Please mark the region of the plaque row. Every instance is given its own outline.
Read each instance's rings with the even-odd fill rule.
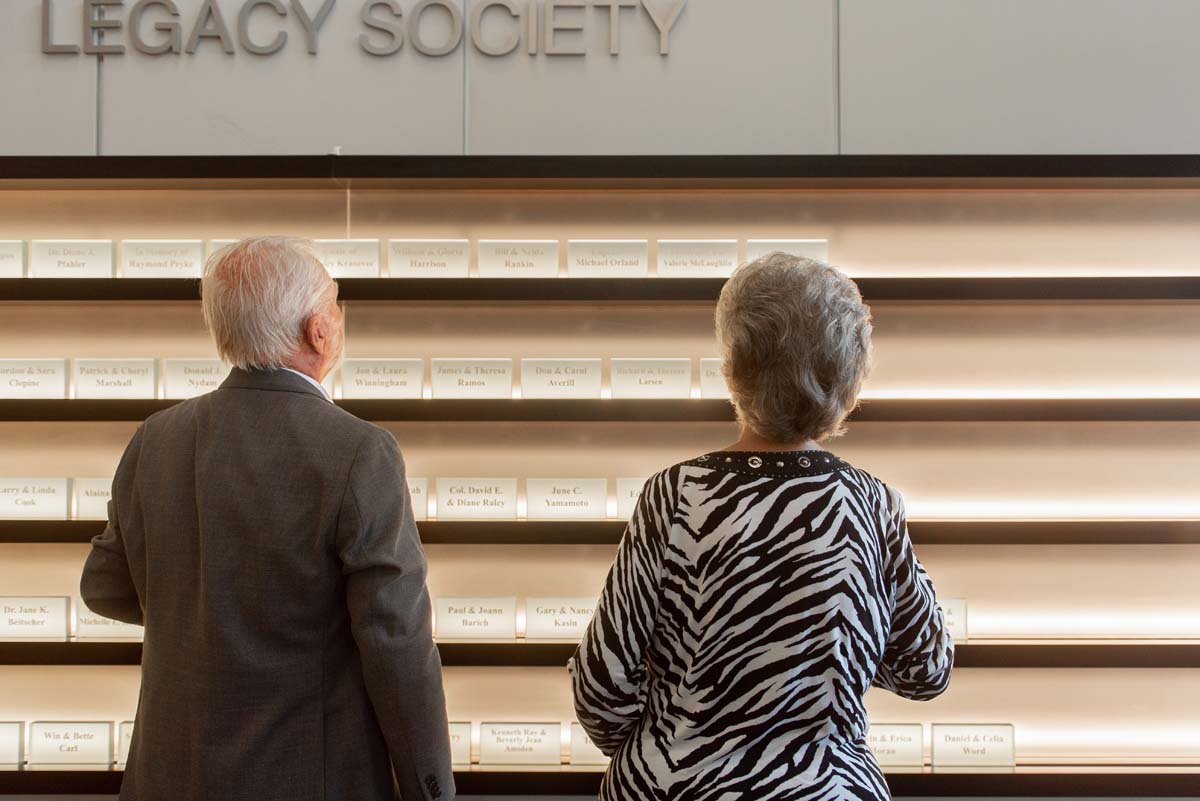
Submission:
[[[66,641],[70,639],[81,640],[143,640],[143,627],[115,621],[92,612],[79,597],[55,596],[2,596],[0,602],[0,641]]]
[[[343,364],[338,381],[332,373],[324,384],[331,397],[343,399],[512,399],[516,394],[527,399],[686,399],[695,397],[694,362],[689,358],[610,358],[606,377],[603,358],[561,359],[527,358],[519,360],[520,376],[517,380],[512,358],[430,358],[427,390],[425,358],[393,358],[385,359],[348,359]],[[160,360],[152,358],[116,359],[0,359],[0,399],[188,399],[218,389],[231,369],[218,359],[168,358]],[[698,396],[721,400],[730,397],[721,372],[721,359],[700,359]]]
[[[334,278],[467,278],[473,274],[483,278],[556,278],[562,274],[562,241],[555,239],[504,240],[488,239],[315,239],[316,254]],[[200,278],[206,256],[235,240],[197,240],[120,240],[104,240],[0,240],[0,278]],[[567,240],[564,274],[571,278],[635,278],[651,276],[650,240]],[[670,278],[728,278],[743,258],[741,239],[656,240],[655,276]],[[750,239],[745,242],[745,260],[752,260],[777,250],[823,260],[829,255],[827,239]]]
[[[999,769],[1015,767],[1015,727],[1010,724],[934,724],[930,728],[929,746],[930,762],[935,770],[976,769]],[[883,724],[875,723],[870,726],[867,736],[867,743],[880,766],[895,768],[923,768],[926,763],[925,727],[919,723],[905,724],[901,723]]]
[[[127,721],[116,724],[108,721],[37,721],[29,723],[0,721],[0,770],[111,770],[115,766],[122,768],[127,763],[134,722]]]

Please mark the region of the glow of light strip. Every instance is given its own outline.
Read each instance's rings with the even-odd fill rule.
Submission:
[[[1192,499],[1171,499],[1149,498],[1135,500],[1086,498],[1066,500],[1021,499],[950,501],[928,500],[909,497],[905,501],[909,520],[961,520],[965,521],[994,520],[1010,521],[1015,520],[1171,520],[1200,518],[1200,497]]]
[[[1105,400],[1200,399],[1200,385],[1193,386],[1138,389],[1136,393],[1121,387],[1082,388],[1076,387],[1052,388],[1041,387],[1013,388],[994,387],[986,388],[930,388],[866,390],[859,397],[864,400],[1006,400],[1010,399],[1031,400]]]

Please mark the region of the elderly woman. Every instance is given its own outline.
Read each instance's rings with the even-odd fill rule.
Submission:
[[[854,406],[871,359],[871,316],[855,285],[840,271],[819,262],[776,253],[740,268],[725,286],[716,313],[726,379],[742,426],[741,439],[727,448],[670,467],[648,480],[621,545],[593,620],[570,666],[577,715],[595,744],[613,758],[600,794],[603,801],[765,801],[769,799],[887,799],[890,793],[865,741],[868,725],[863,698],[871,684],[915,700],[933,699],[947,687],[954,651],[931,583],[912,550],[901,496],[875,477],[845,462],[818,444],[843,432],[843,419]]]

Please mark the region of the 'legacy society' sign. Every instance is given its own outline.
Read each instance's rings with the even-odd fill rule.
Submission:
[[[484,55],[500,57],[521,51],[531,55],[587,55],[587,25],[607,25],[609,55],[621,54],[623,25],[636,17],[655,27],[662,56],[670,53],[671,35],[688,0],[473,0],[464,17],[463,0],[418,0],[404,4],[396,0],[349,0],[362,25],[356,44],[369,55],[385,57],[398,53],[408,44],[424,56],[441,57],[457,51],[465,40]],[[204,0],[194,12],[183,13],[175,0],[138,0],[126,7],[126,0],[71,0],[81,7],[81,29],[74,38],[53,29],[55,0],[42,0],[42,52],[47,54],[121,56],[129,49],[151,56],[194,54],[208,49],[268,56],[284,50],[293,34],[303,39],[310,54],[318,54],[321,31],[333,13],[344,13],[335,0]],[[421,25],[426,15],[441,15],[448,24],[436,38]]]

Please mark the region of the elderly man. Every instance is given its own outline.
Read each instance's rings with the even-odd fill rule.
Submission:
[[[132,801],[373,801],[377,799],[450,800],[455,793],[439,656],[432,639],[426,569],[397,444],[390,434],[333,406],[321,383],[342,359],[343,326],[335,284],[304,241],[281,238],[247,239],[215,255],[203,277],[203,312],[221,357],[236,368],[218,390],[153,415],[135,433],[115,475],[107,529],[94,540],[81,583],[82,599],[97,613],[145,627],[141,696],[120,799]]]

